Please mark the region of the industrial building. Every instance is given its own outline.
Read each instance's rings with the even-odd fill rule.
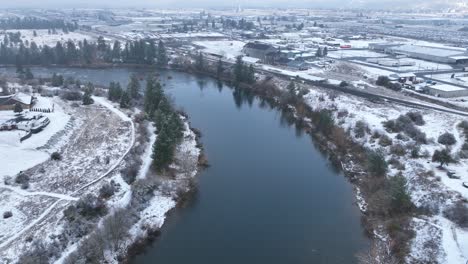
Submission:
[[[468,63],[468,53],[463,49],[449,48],[429,47],[425,46],[409,45],[400,45],[398,46],[388,47],[385,52],[397,55],[405,55],[412,58],[421,59],[434,62],[450,64],[463,64]]]
[[[273,63],[278,56],[278,50],[274,47],[271,45],[262,43],[254,42],[250,42],[245,45],[242,50],[245,55],[251,57],[259,59],[264,63]]]
[[[446,98],[459,97],[468,96],[468,89],[456,86],[445,84],[438,84],[436,85],[427,86],[423,89],[429,94],[435,96]]]

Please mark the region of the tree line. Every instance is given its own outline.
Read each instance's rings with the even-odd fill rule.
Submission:
[[[182,139],[183,135],[184,125],[179,114],[175,109],[168,97],[164,92],[160,83],[151,75],[147,80],[144,102],[144,111],[151,120],[154,120],[157,130],[158,136],[156,141],[153,146],[153,151],[152,155],[153,161],[153,165],[157,171],[161,171],[167,168],[173,161],[176,148]]]
[[[14,64],[20,67],[23,65],[63,65],[105,63],[124,63],[157,65],[162,67],[167,65],[168,61],[167,51],[163,42],[161,41],[156,45],[153,40],[145,40],[129,41],[124,44],[122,49],[122,42],[116,41],[111,45],[107,43],[103,37],[99,37],[97,42],[89,42],[85,39],[76,43],[70,40],[64,43],[58,41],[55,46],[39,46],[33,41],[27,45],[21,42],[19,45],[13,45],[11,41],[9,46],[5,41],[0,44],[0,64]]]
[[[79,28],[77,22],[71,23],[65,21],[61,19],[55,19],[51,20],[41,19],[34,17],[26,17],[22,18],[9,18],[0,20],[0,29],[6,30],[15,29],[62,29],[65,31],[74,31]]]

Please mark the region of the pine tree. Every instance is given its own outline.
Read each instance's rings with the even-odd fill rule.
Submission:
[[[166,54],[166,49],[163,42],[161,41],[159,41],[158,46],[158,51],[157,60],[158,66],[162,67],[167,66],[168,62],[167,53]]]
[[[295,94],[296,92],[296,86],[294,82],[292,80],[288,85],[286,89],[287,89],[287,91],[291,94]]]
[[[136,74],[132,74],[127,89],[129,93],[131,99],[138,99],[139,97],[140,83]]]
[[[244,66],[242,58],[242,56],[238,56],[236,59],[236,62],[234,66],[234,80],[236,84],[242,83],[245,78],[244,75]]]
[[[34,76],[31,71],[30,68],[26,68],[25,72],[25,76],[26,80],[31,80],[35,77]]]
[[[94,101],[91,97],[92,91],[91,93],[91,89],[85,89],[84,95],[83,98],[83,105],[89,105],[94,103]]]
[[[16,103],[14,107],[14,112],[17,113],[21,113],[23,110],[22,105],[20,103]]]
[[[250,64],[250,66],[248,68],[247,72],[246,81],[250,84],[251,84],[255,83],[255,72],[254,68],[252,64]]]
[[[130,105],[130,99],[129,95],[127,91],[123,91],[120,99],[120,107],[123,108],[128,108]]]
[[[196,69],[199,71],[203,71],[204,69],[204,59],[203,54],[204,53],[200,52],[199,53],[196,60]]]

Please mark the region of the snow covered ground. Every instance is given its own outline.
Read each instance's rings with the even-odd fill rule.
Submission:
[[[27,40],[30,44],[33,40],[38,46],[48,45],[49,46],[55,46],[57,42],[65,42],[71,40],[77,43],[86,39],[89,41],[94,41],[95,39],[90,36],[80,32],[70,32],[66,34],[61,31],[62,30],[57,30],[57,34],[48,34],[48,30],[36,30],[37,36],[34,36],[34,30],[8,30],[4,32],[9,32],[13,33],[20,32],[23,43]],[[0,41],[3,41],[3,37],[4,33],[0,32]]]
[[[243,55],[242,50],[244,46],[247,43],[240,41],[197,41],[193,44],[198,45],[204,47],[204,52],[219,55],[223,57],[228,59],[233,60],[239,55]]]

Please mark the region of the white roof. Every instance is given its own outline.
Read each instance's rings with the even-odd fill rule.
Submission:
[[[457,60],[468,59],[468,56],[453,56],[450,58]]]
[[[438,85],[429,86],[429,88],[442,91],[448,92],[455,91],[465,90],[467,89],[456,86],[445,84],[436,84]]]
[[[426,54],[434,56],[445,57],[461,55],[465,54],[462,50],[458,50],[443,48],[439,48],[423,46],[411,45],[403,45],[391,49],[402,52],[408,52],[415,53]]]

